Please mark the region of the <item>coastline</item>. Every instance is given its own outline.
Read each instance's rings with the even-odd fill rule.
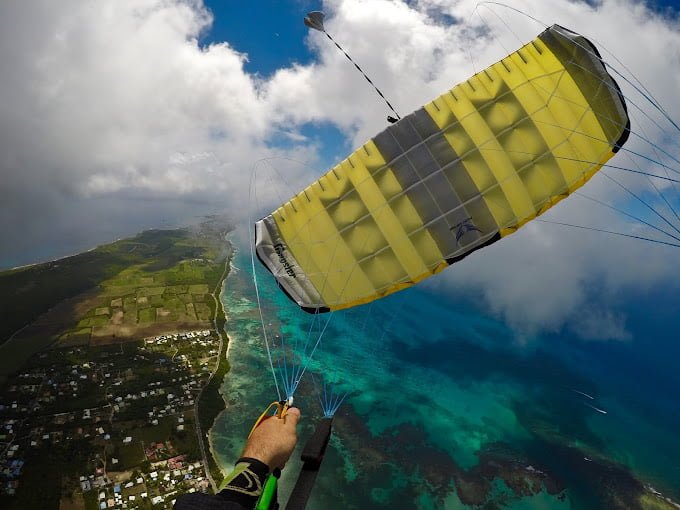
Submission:
[[[113,498],[115,485],[125,481],[140,487],[124,493],[170,508],[172,495],[204,490],[222,479],[208,471],[215,463],[205,442],[207,429],[224,404],[218,391],[229,365],[224,360],[229,340],[224,331],[226,320],[221,298],[231,266],[232,248],[226,224],[212,220],[190,230],[154,230],[47,264],[36,263],[3,276],[3,307],[10,312],[5,325],[10,340],[1,345],[2,359],[0,374],[11,373],[10,385],[3,385],[0,406],[5,444],[0,450],[0,468],[11,477],[0,488],[0,508],[55,508],[65,505],[92,508],[102,491]],[[111,408],[114,399],[122,405]],[[27,377],[31,384],[21,384]]]
[[[219,394],[223,403],[221,410],[215,416],[207,433],[208,448],[210,452],[213,478],[222,480],[233,468],[233,463],[225,462],[219,453],[219,440],[223,439],[214,427],[233,405],[229,403],[229,394],[224,393],[223,389],[225,377],[227,373],[226,371],[222,376],[220,380]],[[236,347],[235,339],[237,338],[233,330],[230,335],[225,326],[225,335],[227,339],[227,346],[225,356],[223,358],[230,368],[228,372],[231,372],[231,363],[230,356],[232,352],[232,347]],[[239,250],[232,244],[232,253],[228,278],[236,276],[240,270],[235,264],[236,257]],[[233,317],[228,316],[227,304],[224,300],[224,296],[226,287],[226,278],[221,297],[221,301],[226,320],[226,325],[233,329]],[[215,485],[219,488],[219,482]],[[232,460],[237,459],[234,456]]]
[[[37,261],[10,267],[0,267],[0,271],[12,271],[29,268],[38,265],[59,262],[78,255],[91,252],[101,247],[128,239],[132,236],[128,236],[126,237],[118,237],[111,241],[105,241],[89,248],[84,248],[80,251],[70,252],[64,255],[57,256],[56,258],[44,260],[37,260]],[[149,231],[160,230],[174,230],[178,228],[183,228],[180,226],[175,227],[159,228],[151,228],[143,229],[134,235],[138,235]]]
[[[91,252],[103,246],[104,246],[128,239],[135,236],[149,231],[162,230],[174,230],[188,227],[190,225],[177,225],[173,226],[167,225],[162,227],[156,227],[146,228],[129,235],[121,237],[118,237],[110,241],[104,240],[93,246],[83,248],[74,252],[69,251],[63,255],[54,256],[54,258],[40,259],[33,262],[11,266],[6,266],[0,267],[0,271],[11,271],[29,268],[37,265],[60,262],[60,261],[85,253]]]
[[[226,412],[227,401],[221,391],[220,394],[224,402],[225,407],[221,412],[217,414],[206,434],[207,438],[208,448],[212,461],[217,469],[222,480],[229,473],[230,469],[226,468],[220,461],[215,447],[213,430],[216,422],[223,412]],[[228,345],[231,345],[233,338],[227,334],[227,339]],[[224,359],[228,362],[229,358],[229,346]],[[219,488],[219,484],[215,484],[215,491]]]
[[[46,260],[38,260],[38,261],[11,267],[0,268],[0,271],[13,271],[32,267],[43,264],[54,263],[85,253],[91,252],[102,246],[109,244],[115,243],[122,240],[127,238],[118,238],[110,242],[102,243],[89,248],[52,259]],[[146,230],[152,230],[151,228]]]
[[[228,347],[231,339],[226,332],[227,318],[222,299],[227,278],[231,272],[233,259],[235,252],[233,245],[225,238],[229,249],[223,272],[212,293],[215,307],[213,319],[213,325],[219,336],[220,342],[218,353],[218,361],[214,369],[211,373],[208,382],[197,396],[195,402],[195,409],[196,431],[206,473],[214,493],[224,477],[224,473],[213,450],[211,440],[211,431],[216,419],[223,410],[226,403],[220,391],[224,377],[230,370],[228,358]],[[210,423],[204,433],[201,423]],[[208,446],[206,455],[206,441]]]
[[[498,501],[505,496],[484,490],[488,483],[497,483],[505,477],[531,477],[536,483],[546,477],[576,488],[561,497],[545,492],[522,496],[520,485],[507,508],[525,509],[537,504],[549,510],[563,510],[570,502],[611,501],[613,496],[641,497],[630,471],[615,462],[586,462],[581,452],[570,448],[568,439],[576,434],[590,441],[595,427],[590,421],[604,420],[601,415],[586,408],[563,386],[566,382],[605,390],[598,379],[589,379],[557,360],[552,352],[529,356],[502,350],[503,365],[496,350],[481,348],[473,341],[454,336],[450,320],[438,320],[444,305],[425,294],[411,304],[419,319],[411,320],[412,314],[406,314],[399,327],[412,342],[406,344],[392,343],[380,370],[365,370],[362,364],[339,366],[332,360],[345,359],[348,352],[367,361],[385,342],[371,329],[355,328],[356,322],[335,321],[333,334],[348,340],[319,353],[318,362],[332,368],[325,373],[331,380],[351,379],[354,387],[369,390],[357,395],[338,415],[332,446],[314,494],[319,507],[346,508],[361,502],[417,501],[424,480],[433,484],[424,497],[436,507],[450,495],[451,472],[468,496]],[[226,355],[237,371],[222,383],[221,398],[226,402],[208,433],[210,453],[219,468],[228,472],[248,429],[243,418],[256,410],[271,389],[258,383],[264,354],[252,334],[257,324],[250,280],[234,269],[246,262],[235,255],[223,295],[223,305],[229,312],[229,342]],[[277,293],[265,292],[268,307],[278,310],[275,321],[289,325],[292,331],[307,331],[300,314],[287,314],[287,301]],[[455,332],[461,329],[471,336],[477,331],[501,336],[506,329],[490,326],[486,317],[456,321]],[[398,414],[376,402],[381,396],[391,396],[397,383],[402,385],[405,403]],[[646,489],[642,497],[658,509],[678,508]],[[590,473],[593,479],[606,473],[611,486],[598,488],[588,481]],[[565,432],[544,429],[547,419],[571,428]],[[404,452],[416,442],[427,447],[407,460]],[[547,369],[534,376],[525,372],[526,364]],[[529,386],[539,396],[528,406],[525,401]],[[402,421],[404,410],[418,421],[409,425]],[[565,471],[586,473],[572,479],[563,477]],[[447,374],[451,371],[466,379],[465,385]],[[420,338],[436,339],[422,346]],[[438,396],[436,405],[429,399],[433,392]],[[480,463],[476,452],[482,452],[485,460]],[[284,472],[289,478],[295,469]],[[607,437],[603,432],[592,438]],[[403,372],[390,366],[407,368]],[[618,414],[608,407],[610,416]],[[390,480],[405,480],[395,485]]]

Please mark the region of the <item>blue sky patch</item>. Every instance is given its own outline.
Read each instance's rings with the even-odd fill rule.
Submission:
[[[304,42],[309,29],[303,23],[303,18],[310,10],[320,10],[323,2],[316,0],[272,0],[261,2],[239,2],[220,0],[205,0],[205,4],[214,16],[213,25],[200,41],[202,46],[214,43],[227,42],[238,51],[248,55],[248,61],[245,65],[245,70],[250,73],[268,76],[274,73],[277,69],[290,66],[294,63],[306,64],[313,60],[313,55]]]

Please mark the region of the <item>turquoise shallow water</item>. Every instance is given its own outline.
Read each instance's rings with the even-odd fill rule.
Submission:
[[[334,434],[309,508],[447,508],[560,509],[606,508],[608,493],[631,489],[629,471],[668,495],[680,500],[680,446],[677,436],[680,415],[676,396],[680,383],[672,371],[639,354],[648,351],[643,341],[626,344],[586,344],[556,335],[520,346],[507,326],[485,316],[463,300],[451,301],[415,288],[350,312],[334,314],[295,396],[304,418],[300,434],[303,443],[321,414],[317,394],[322,380],[349,395],[334,420]],[[277,396],[265,353],[250,271],[249,254],[239,251],[223,297],[229,316],[231,370],[222,387],[228,405],[216,422],[212,434],[213,447],[226,469],[237,458],[249,429],[263,408]],[[274,343],[274,361],[282,362],[281,336],[285,345],[305,344],[312,318],[291,305],[266,274],[259,275],[265,323]],[[285,502],[299,466],[296,453],[283,475],[281,498]],[[678,351],[661,331],[655,331],[655,341]],[[645,341],[643,329],[634,333]],[[587,404],[608,411],[604,415]]]

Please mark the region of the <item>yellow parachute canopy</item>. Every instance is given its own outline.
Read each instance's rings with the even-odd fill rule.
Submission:
[[[273,273],[282,289],[305,311],[326,312],[369,302],[421,281],[477,250],[509,235],[585,184],[625,143],[630,127],[625,102],[615,81],[608,74],[595,47],[585,38],[555,24],[529,43],[384,130],[296,196],[256,223],[256,253],[263,264]]]

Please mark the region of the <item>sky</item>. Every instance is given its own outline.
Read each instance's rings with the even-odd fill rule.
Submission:
[[[273,195],[281,196],[310,182],[360,144],[385,127],[386,107],[338,51],[318,32],[310,33],[301,21],[308,10],[326,11],[326,29],[349,51],[404,115],[536,36],[545,27],[507,8],[470,0],[368,0],[236,2],[221,0],[49,1],[0,2],[0,268],[65,256],[145,229],[189,224],[206,214],[225,214],[246,233],[253,166],[264,158],[287,158],[305,163],[286,167],[285,176],[261,186],[280,187]],[[630,339],[625,305],[633,295],[642,299],[656,290],[680,288],[676,267],[677,249],[534,222],[492,249],[481,251],[427,284],[436,292],[465,293],[527,338],[539,332],[570,329],[579,337],[595,340]],[[637,76],[674,119],[680,119],[680,20],[675,2],[644,3],[627,0],[578,1],[572,0],[507,1],[547,24],[557,23],[580,32],[614,53],[620,67]],[[550,212],[552,220],[639,233],[627,217],[574,196]],[[587,187],[589,195],[641,214],[649,212],[605,178],[597,176]],[[656,146],[678,154],[677,130],[657,131],[646,113],[660,114],[642,100],[632,112]],[[651,201],[647,183],[631,180],[629,186]],[[632,150],[644,150],[638,139],[628,143]],[[630,84],[622,82],[625,91],[635,92]]]

